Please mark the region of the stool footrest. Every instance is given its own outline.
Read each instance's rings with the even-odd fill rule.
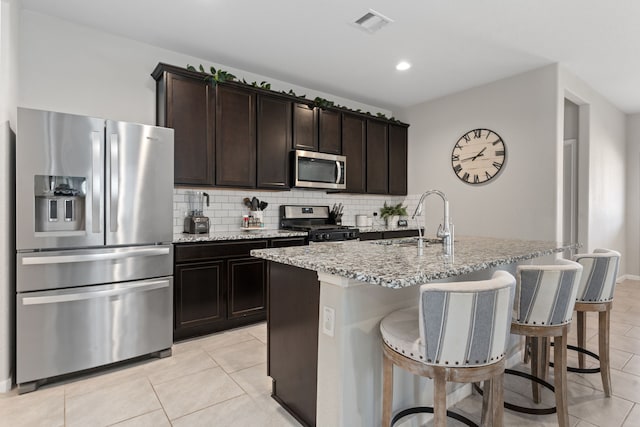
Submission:
[[[567,366],[567,371],[577,373],[598,373],[601,371],[600,367],[594,368],[582,368]],[[599,361],[600,360],[598,355],[586,349],[571,345],[567,345],[567,349],[579,352],[587,355]],[[555,365],[551,361],[548,366],[552,367]],[[553,346],[554,344],[553,342],[549,345]]]
[[[512,404],[505,401],[503,406],[507,409],[518,412],[534,415],[546,415],[556,413],[557,409],[556,407],[544,408],[530,408]],[[553,385],[539,378],[524,372],[517,371],[510,369],[505,369],[505,374],[508,374],[522,377],[531,380],[540,384],[555,393],[555,389]],[[474,383],[473,388],[481,395],[483,395],[483,390],[479,387],[477,383]]]
[[[392,418],[391,422],[391,426],[394,426],[397,421],[406,416],[421,413],[434,413],[434,407],[422,406],[420,407],[414,407],[405,409],[399,412]],[[449,410],[447,410],[447,417],[455,419],[470,427],[478,427],[478,425],[469,419],[459,414]]]

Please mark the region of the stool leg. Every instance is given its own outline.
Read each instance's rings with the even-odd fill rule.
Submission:
[[[610,319],[610,312],[608,309],[599,313],[599,347],[600,369],[604,392],[606,397],[611,397],[611,391],[610,364],[609,343]]]
[[[481,417],[481,426],[491,426],[492,423],[491,414],[493,403],[491,399],[491,381],[486,379],[483,383],[483,391],[482,397],[483,397]]]
[[[531,374],[535,377],[540,378],[545,369],[541,366],[542,364],[542,349],[540,345],[541,337],[531,337],[531,353],[530,357],[531,363]],[[532,398],[535,403],[540,403],[540,386],[537,382],[531,381],[532,391]]]
[[[383,404],[382,427],[389,427],[391,423],[393,392],[393,363],[387,356],[383,349]]]
[[[503,387],[504,373],[502,372],[490,379],[484,381],[484,390],[481,427],[503,427],[503,410],[504,400]]]
[[[586,323],[585,312],[577,311],[577,345],[579,348],[586,349],[586,344],[585,340],[586,332]],[[578,352],[578,365],[580,369],[585,369],[585,356],[582,352]]]
[[[531,343],[530,345],[531,340],[530,337],[526,336],[525,337],[524,352],[523,359],[523,363],[525,364],[529,363],[530,357],[530,353],[529,355]]]
[[[554,379],[555,393],[558,421],[560,427],[569,427],[569,421],[567,395],[567,350],[566,346],[567,332],[567,328],[563,328],[563,334],[554,337]]]
[[[492,380],[492,386],[493,396],[492,400],[493,406],[492,410],[493,414],[493,427],[503,427],[504,423],[503,419],[504,409],[504,372],[502,371],[499,375],[495,376]]]
[[[434,383],[434,427],[446,427],[447,422],[446,417],[447,408],[446,401],[446,383],[444,370],[436,369],[434,373],[433,381]]]

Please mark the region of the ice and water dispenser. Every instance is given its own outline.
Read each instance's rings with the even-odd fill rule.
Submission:
[[[35,211],[35,232],[81,231],[85,229],[85,199],[87,191],[86,178],[80,177],[43,175],[36,175],[34,181]]]

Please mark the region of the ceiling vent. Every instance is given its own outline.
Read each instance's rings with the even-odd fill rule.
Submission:
[[[389,23],[394,22],[391,19],[371,9],[361,17],[353,22],[357,27],[367,32],[372,34],[376,32]]]

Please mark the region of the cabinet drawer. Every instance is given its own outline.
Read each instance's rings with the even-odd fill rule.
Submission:
[[[255,240],[247,242],[229,242],[203,243],[188,245],[177,245],[175,249],[175,257],[176,263],[205,260],[215,258],[225,258],[249,256],[250,251],[254,249],[260,249],[265,248],[269,245],[267,240]]]
[[[378,240],[383,239],[383,233],[381,232],[367,232],[365,233],[360,233],[359,237],[361,241],[372,240]]]
[[[304,237],[298,237],[294,238],[275,239],[271,241],[271,248],[277,248],[297,246],[302,246],[307,244],[307,239]]]

